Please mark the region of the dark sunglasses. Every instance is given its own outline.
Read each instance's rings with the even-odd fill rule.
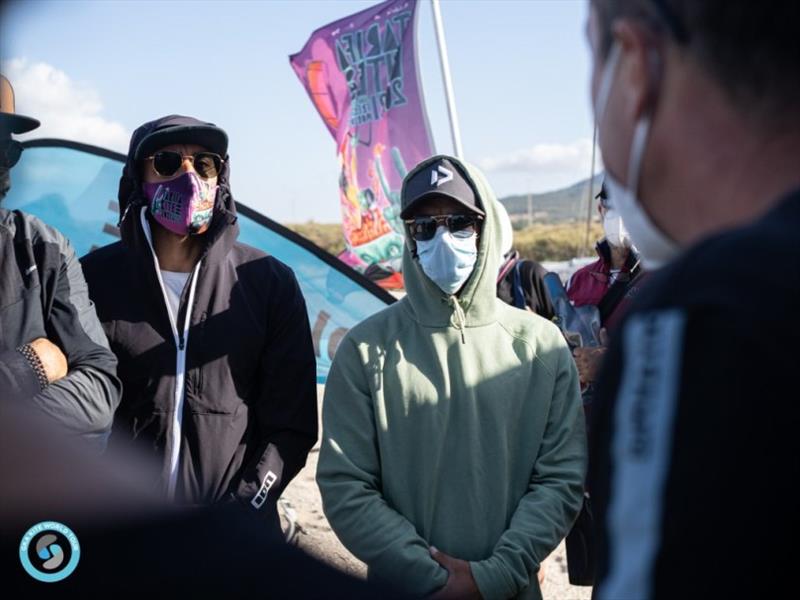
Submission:
[[[200,177],[206,179],[217,177],[221,171],[221,167],[224,161],[220,155],[210,152],[199,152],[192,155],[184,155],[175,151],[160,151],[144,159],[153,161],[153,168],[158,175],[164,177],[170,177],[176,174],[181,167],[184,159],[190,159],[193,165],[194,169]]]
[[[12,139],[8,139],[0,142],[0,168],[9,169],[15,166],[20,158],[23,148],[20,142]]]
[[[436,231],[440,224],[444,224],[451,233],[464,232],[470,234],[477,232],[478,221],[483,220],[477,215],[456,214],[452,215],[427,216],[404,220],[409,234],[415,241],[428,241],[434,238]]]

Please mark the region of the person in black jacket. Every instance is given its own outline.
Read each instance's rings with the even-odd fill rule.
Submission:
[[[92,298],[119,363],[119,374],[126,388],[111,438],[136,439],[149,447],[163,463],[159,485],[168,498],[180,504],[212,504],[236,499],[277,525],[276,502],[282,491],[302,467],[317,437],[317,411],[315,358],[304,299],[292,271],[276,259],[239,242],[235,203],[230,191],[226,133],[216,125],[173,114],[142,125],[133,133],[119,188],[121,241],[96,250],[82,259]]]
[[[799,3],[737,0],[591,0],[587,30],[593,57],[592,97],[610,201],[618,209],[646,269],[654,269],[613,335],[595,392],[589,480],[600,548],[595,595],[598,599],[637,598],[775,598],[785,596],[797,578],[795,541],[800,533],[796,489],[800,463],[800,407],[797,380],[800,292],[800,59]]]
[[[32,215],[0,208],[0,401],[17,403],[47,414],[69,432],[80,435],[97,448],[104,448],[121,392],[121,385],[116,376],[116,363],[88,295],[86,283],[73,248],[62,234]],[[34,130],[40,121],[15,113],[13,88],[5,77],[0,76],[0,202],[11,187],[10,171],[20,158],[22,147],[11,135]]]

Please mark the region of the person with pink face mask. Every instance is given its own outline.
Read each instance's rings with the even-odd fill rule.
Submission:
[[[779,598],[796,582],[796,549],[791,549],[800,532],[796,489],[800,451],[796,340],[800,337],[800,77],[800,3],[742,0],[590,0],[587,33],[592,55],[591,95],[610,200],[621,215],[649,278],[613,333],[595,390],[588,485],[599,535],[596,599]]]
[[[314,352],[304,299],[290,268],[260,251],[239,242],[236,206],[230,191],[228,137],[220,127],[189,117],[173,115],[143,124],[133,134],[119,189],[121,241],[91,252],[81,260],[91,295],[118,362],[124,397],[116,414],[111,440],[133,440],[148,448],[162,463],[159,487],[169,500],[185,505],[210,504],[237,500],[249,510],[264,514],[271,527],[278,527],[276,503],[281,492],[302,467],[317,437],[316,373]]]

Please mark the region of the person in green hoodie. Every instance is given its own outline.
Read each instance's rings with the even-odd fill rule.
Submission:
[[[436,156],[422,162],[406,175],[401,192],[401,216],[408,231],[402,266],[408,294],[400,301],[352,328],[339,345],[327,382],[323,407],[323,437],[317,474],[325,514],[341,542],[368,566],[368,577],[412,596],[446,598],[542,598],[537,577],[541,562],[563,539],[582,505],[586,455],[585,431],[577,372],[566,343],[556,326],[535,314],[519,310],[495,298],[501,233],[496,198],[481,172],[451,156]]]

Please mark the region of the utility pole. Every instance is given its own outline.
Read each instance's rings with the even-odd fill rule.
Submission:
[[[527,204],[528,224],[529,228],[533,223],[533,211],[532,194],[529,186],[527,197]]]
[[[590,177],[588,182],[587,203],[587,212],[585,238],[583,250],[584,256],[588,256],[590,252],[590,239],[591,221],[593,210],[593,200],[594,196],[593,187],[595,172],[595,160],[597,137],[597,128],[596,122],[593,133]]]

